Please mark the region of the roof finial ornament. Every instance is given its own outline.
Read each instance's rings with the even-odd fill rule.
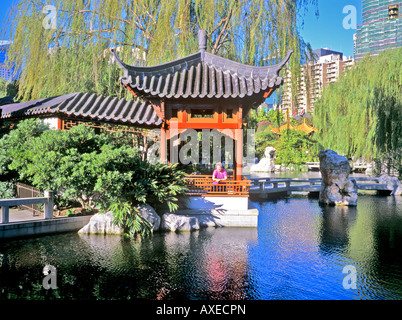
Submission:
[[[200,53],[201,51],[201,58],[204,59],[204,55],[207,47],[207,36],[205,30],[201,30],[201,28],[198,32],[199,48]]]

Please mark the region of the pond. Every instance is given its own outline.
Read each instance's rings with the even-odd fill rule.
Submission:
[[[258,228],[210,228],[190,233],[158,233],[149,238],[135,241],[116,236],[84,235],[70,233],[12,240],[0,243],[0,299],[61,299],[76,300],[115,299],[122,300],[143,298],[150,299],[249,299],[257,300],[288,299],[402,299],[402,197],[382,197],[369,195],[359,196],[358,207],[319,207],[317,200],[295,195],[291,198],[253,203],[260,211]],[[57,272],[57,289],[45,290],[42,285],[44,265],[53,265]],[[356,289],[343,287],[343,280],[348,274],[343,272],[345,266],[353,266],[356,271]]]

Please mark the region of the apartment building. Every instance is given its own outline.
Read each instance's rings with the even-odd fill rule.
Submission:
[[[303,111],[313,113],[314,109],[314,104],[321,95],[323,89],[327,84],[335,82],[342,73],[350,69],[354,65],[354,60],[350,57],[345,57],[342,53],[325,48],[313,50],[314,57],[312,62],[302,66],[301,69],[301,78],[297,86],[297,94],[292,96],[292,76],[290,71],[288,70],[284,79],[284,83],[282,90],[281,109],[283,110],[290,109],[292,114],[299,114]]]
[[[15,80],[19,75],[19,71],[16,76],[15,74],[14,76],[14,68],[12,68],[8,67],[5,63],[6,62],[7,54],[11,42],[9,41],[0,40],[0,78],[4,78],[5,80],[10,81]]]

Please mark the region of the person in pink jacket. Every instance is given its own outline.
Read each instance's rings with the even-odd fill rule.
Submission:
[[[223,181],[227,180],[227,172],[223,167],[222,163],[217,163],[213,172],[212,176],[213,184],[217,184],[221,181]]]

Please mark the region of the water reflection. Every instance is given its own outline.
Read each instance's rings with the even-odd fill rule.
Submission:
[[[2,244],[1,252],[3,252],[0,278],[1,298],[32,298],[36,299],[61,297],[69,299],[129,299],[136,298],[159,299],[168,299],[185,297],[196,299],[246,299],[247,275],[248,271],[247,252],[249,244],[257,241],[257,228],[233,228],[225,231],[210,229],[200,232],[176,234],[172,233],[158,234],[146,240],[133,241],[114,236],[65,234],[54,236],[49,236],[26,240],[19,240]],[[45,264],[55,265],[58,272],[58,292],[46,291],[41,288],[42,269]]]
[[[349,234],[350,230],[356,222],[357,216],[357,207],[337,206],[321,206],[322,216],[319,247],[323,254],[331,254],[335,251],[339,251],[343,252],[348,249],[350,243]]]
[[[190,233],[162,233],[143,240],[129,240],[116,236],[79,235],[72,233],[16,240],[0,243],[0,299],[75,299],[79,300],[98,299],[268,299],[402,299],[402,217],[400,197],[383,197],[365,196],[359,198],[358,207],[320,207],[315,199],[295,198],[253,203],[260,211],[259,228],[234,228],[208,229]],[[57,267],[57,290],[44,290],[41,285],[43,277],[42,270],[47,263]],[[343,276],[342,270],[345,265],[354,265],[358,270],[357,290],[345,290],[342,285]]]

